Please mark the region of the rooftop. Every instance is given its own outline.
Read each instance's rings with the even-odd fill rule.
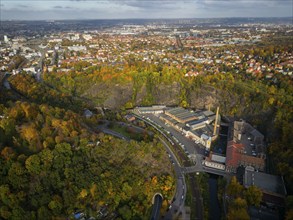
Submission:
[[[239,151],[243,150],[243,145],[241,144],[237,144],[232,141],[230,141],[227,146],[226,161],[226,165],[229,166],[237,167],[241,158],[241,153],[240,155]]]
[[[266,192],[277,194],[281,196],[285,196],[286,195],[286,191],[282,177],[268,174],[260,172],[256,172],[252,170],[248,169],[245,170],[244,179],[244,186],[247,187],[254,185]]]
[[[180,107],[176,107],[178,108],[174,108],[167,110],[166,109],[166,113],[170,113],[168,114],[171,115],[176,118],[180,121],[182,121],[186,122],[197,118],[196,113]]]

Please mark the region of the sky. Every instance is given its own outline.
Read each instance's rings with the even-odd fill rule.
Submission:
[[[0,0],[0,16],[1,20],[44,20],[79,19],[115,19],[138,18],[210,18],[233,17],[293,17],[293,0]]]

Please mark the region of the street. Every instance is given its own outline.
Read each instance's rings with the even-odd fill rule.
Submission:
[[[200,172],[201,170],[202,172],[202,160],[204,156],[205,152],[204,146],[200,146],[200,144],[196,144],[195,141],[192,140],[188,138],[183,134],[178,131],[171,126],[167,124],[164,123],[159,117],[154,115],[155,114],[145,114],[144,116],[146,120],[147,120],[155,124],[160,126],[162,129],[164,131],[172,138],[173,142],[179,145],[183,150],[186,154],[188,156],[190,156],[195,159],[195,164]]]

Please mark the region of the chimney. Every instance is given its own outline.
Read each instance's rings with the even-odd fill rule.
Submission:
[[[217,107],[216,117],[214,125],[214,129],[213,136],[217,136],[216,135],[218,124],[219,110],[219,107]]]

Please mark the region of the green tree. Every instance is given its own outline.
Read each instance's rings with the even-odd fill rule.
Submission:
[[[61,215],[61,211],[63,207],[62,202],[62,198],[60,196],[56,195],[55,195],[48,205],[49,209],[53,211],[51,212],[53,212],[55,216]]]
[[[247,208],[247,204],[246,200],[239,197],[238,197],[232,202],[231,207],[233,207],[235,209],[245,209]]]
[[[45,207],[43,206],[39,208],[37,212],[37,219],[48,220],[52,219],[51,218],[51,214],[50,211]]]
[[[34,155],[33,155],[27,158],[27,160],[25,162],[25,166],[29,173],[32,174],[39,174],[41,170],[40,159],[38,155],[36,154]]]
[[[131,210],[128,205],[124,205],[124,206],[120,208],[118,212],[119,212],[119,213],[122,217],[122,218],[127,220],[132,219],[132,214]]]
[[[248,205],[253,205],[258,207],[259,206],[261,201],[262,201],[262,198],[263,194],[260,189],[255,186],[251,186],[245,190],[244,195],[244,196],[246,200]]]
[[[238,197],[240,197],[242,194],[244,189],[242,185],[238,182],[235,176],[234,175],[231,179],[231,181],[228,186],[227,189],[227,194],[235,198]]]
[[[246,209],[244,208],[238,209],[234,209],[230,208],[227,215],[227,220],[249,220],[250,218],[248,213]]]
[[[8,172],[8,175],[7,180],[9,180],[10,185],[15,189],[23,189],[25,188],[27,183],[28,183],[27,172],[22,164],[18,162],[13,162]]]
[[[4,219],[9,219],[11,215],[12,214],[10,210],[7,206],[1,205],[0,212],[0,217]]]

